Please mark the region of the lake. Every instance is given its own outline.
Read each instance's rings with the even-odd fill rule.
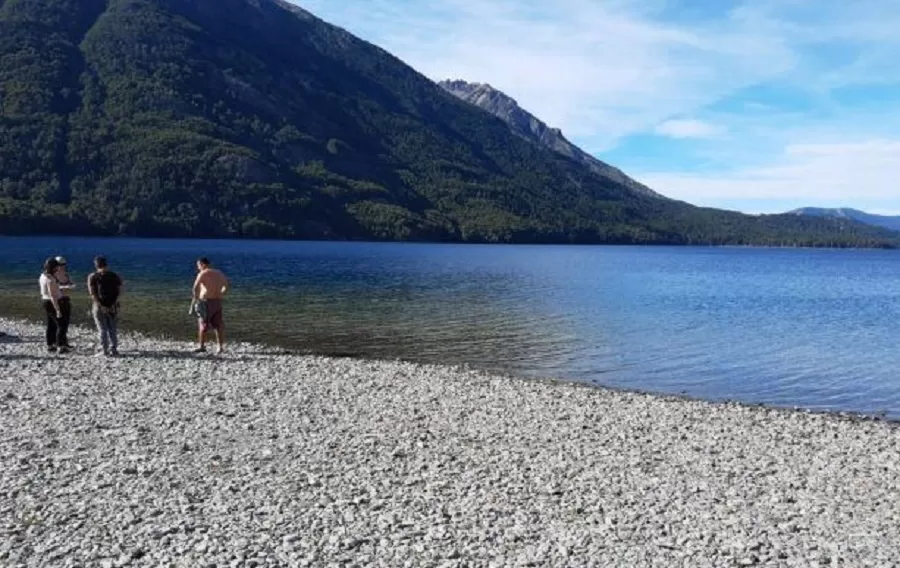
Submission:
[[[76,316],[85,322],[84,283],[94,254],[103,253],[126,281],[122,327],[187,338],[193,333],[193,322],[187,314],[195,259],[204,254],[231,276],[234,288],[225,310],[230,339],[265,342],[322,354],[404,359],[429,363],[460,364],[527,377],[556,377],[621,388],[821,410],[864,412],[900,419],[900,251],[733,248],[466,245],[370,243],[43,238],[0,238],[0,314],[41,317],[36,283],[43,259],[54,253],[66,256],[78,285]]]

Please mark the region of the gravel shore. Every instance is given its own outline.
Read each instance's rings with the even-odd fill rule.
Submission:
[[[0,566],[188,566],[620,566],[624,567],[825,566],[900,566],[900,429],[896,424],[835,416],[664,398],[548,381],[526,381],[458,368],[293,355],[255,346],[235,346],[222,357],[188,354],[189,345],[147,338],[125,338],[120,359],[92,358],[93,334],[74,328],[72,341],[82,348],[67,356],[45,354],[39,326],[0,319],[0,329],[16,337],[0,339]]]

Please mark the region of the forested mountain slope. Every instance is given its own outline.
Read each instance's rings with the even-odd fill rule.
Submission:
[[[753,217],[639,195],[576,162],[520,138],[501,120],[454,97],[388,53],[296,8],[276,0],[0,0],[0,234],[58,233],[111,235],[425,240],[491,242],[606,242],[892,246],[896,234],[849,221],[786,216]]]

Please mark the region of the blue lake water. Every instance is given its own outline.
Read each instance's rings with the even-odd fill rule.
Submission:
[[[613,386],[714,399],[883,414],[900,419],[900,252],[734,248],[460,245],[49,238],[0,238],[0,301],[22,291],[34,293],[41,261],[52,253],[67,256],[77,279],[89,273],[91,256],[103,252],[125,278],[142,326],[152,328],[156,318],[192,329],[186,313],[195,257],[205,254],[229,274],[235,285],[226,312],[230,333],[234,339],[267,340],[314,352],[469,365],[531,377],[557,377]]]

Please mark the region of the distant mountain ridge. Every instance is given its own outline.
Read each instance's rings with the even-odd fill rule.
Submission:
[[[515,99],[486,83],[470,83],[464,80],[457,79],[441,81],[437,84],[450,93],[467,102],[479,107],[504,120],[517,135],[548,148],[586,166],[592,171],[641,195],[663,198],[665,197],[628,176],[620,170],[592,156],[565,138],[560,129],[551,127],[520,106]]]
[[[868,213],[863,211],[851,208],[824,208],[806,207],[792,210],[788,212],[789,214],[831,218],[838,218],[849,219],[895,231],[900,231],[900,216],[887,216]]]

